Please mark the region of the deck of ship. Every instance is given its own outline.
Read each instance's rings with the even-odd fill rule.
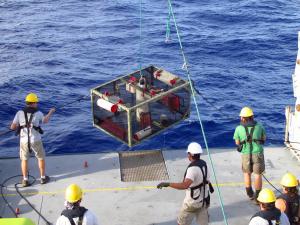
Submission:
[[[156,189],[157,182],[121,182],[119,164],[119,157],[117,153],[100,153],[95,154],[61,155],[47,157],[47,173],[51,178],[51,182],[45,185],[40,185],[39,180],[32,186],[20,189],[27,198],[50,222],[55,223],[64,205],[64,190],[70,183],[76,183],[82,187],[85,193],[83,198],[82,205],[93,211],[97,216],[101,225],[171,225],[176,224],[176,217],[184,197],[185,192],[167,188],[160,190]],[[247,199],[243,185],[243,178],[240,167],[240,155],[233,149],[212,149],[211,153],[218,179],[228,221],[228,224],[237,225],[247,224],[250,218],[258,209],[256,205]],[[283,147],[270,147],[265,149],[266,171],[265,176],[278,188],[280,178],[287,170],[298,174],[300,167],[299,162]],[[181,181],[188,162],[185,151],[163,151],[169,175],[171,181]],[[30,218],[38,224],[45,224],[31,208],[16,193],[13,184],[19,180],[14,179],[9,182],[9,188],[4,188],[5,196],[14,208],[20,208],[20,217]],[[0,182],[20,172],[19,159],[0,159]],[[212,194],[211,205],[209,209],[210,219],[210,224],[224,224],[217,193]],[[0,215],[4,217],[14,217],[1,198],[0,203]],[[29,171],[31,175],[38,177],[37,165],[36,160],[30,159]],[[83,166],[85,161],[89,162],[87,169]],[[207,155],[201,157],[207,161]],[[268,183],[263,186],[269,187]]]

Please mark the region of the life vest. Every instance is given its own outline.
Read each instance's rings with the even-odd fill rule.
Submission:
[[[38,111],[37,108],[27,107],[26,106],[23,110],[24,115],[25,119],[25,125],[19,126],[18,127],[16,131],[16,135],[19,135],[22,129],[27,129],[28,147],[29,152],[32,152],[31,148],[30,137],[30,130],[29,130],[31,127],[41,134],[43,134],[44,133],[41,127],[39,126],[33,126],[32,124],[32,120],[35,112],[36,113]],[[29,120],[27,114],[27,113],[31,113],[30,114]]]
[[[187,168],[184,175],[184,179],[185,179],[188,168],[196,166],[199,167],[202,173],[202,178],[203,176],[202,183],[201,183],[193,187],[190,187],[190,197],[195,200],[199,199],[200,198],[202,192],[203,198],[203,207],[205,203],[206,204],[209,205],[210,201],[210,195],[208,191],[208,197],[205,197],[206,189],[208,183],[209,185],[210,190],[211,194],[213,192],[213,188],[211,184],[207,181],[207,165],[205,161],[200,159],[190,163]],[[198,189],[199,189],[199,196],[194,196],[194,192]]]
[[[255,217],[260,217],[268,221],[269,225],[279,225],[280,223],[280,219],[281,213],[279,209],[275,208],[272,208],[274,209],[264,211],[260,211],[255,214],[251,219]]]
[[[293,197],[292,197],[287,194],[282,194],[277,198],[285,200],[287,205],[285,213],[286,213],[289,219],[291,225],[299,225],[300,223],[300,219],[298,213],[299,213],[300,201],[300,196],[295,194]]]
[[[83,217],[85,213],[87,210],[86,208],[82,207],[76,207],[72,209],[66,209],[62,211],[61,215],[62,215],[68,218],[71,225],[78,225],[82,225],[83,219]],[[75,218],[76,218],[79,217],[77,224],[75,224],[74,220],[72,219]]]
[[[260,139],[253,139],[253,135],[255,128],[255,127],[257,124],[257,122],[255,121],[248,123],[247,124],[243,123],[240,124],[244,127],[246,134],[246,140],[241,141],[240,144],[243,148],[244,144],[249,143],[250,145],[250,153],[252,153],[253,149],[253,143],[260,144],[260,145],[264,144],[264,140],[262,138]],[[250,127],[250,133],[248,129],[248,128]]]

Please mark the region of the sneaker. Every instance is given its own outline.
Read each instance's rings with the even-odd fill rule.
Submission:
[[[45,178],[41,178],[40,182],[41,184],[45,184],[49,182],[50,181],[50,177],[49,176],[45,176]]]
[[[254,199],[254,193],[252,187],[246,187],[246,191],[247,195],[251,201],[252,200]]]
[[[26,187],[30,186],[30,184],[28,180],[26,180],[22,179],[22,187]]]

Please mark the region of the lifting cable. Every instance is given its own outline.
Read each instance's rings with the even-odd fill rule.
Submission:
[[[224,113],[224,111],[220,110],[222,109],[218,107],[207,98],[197,89],[196,88],[194,84],[194,82],[195,81],[191,80],[193,85],[194,92],[200,96],[204,101],[214,109],[220,113],[221,113],[222,117],[223,118],[228,120],[232,120],[233,118],[229,116],[225,116]]]
[[[213,103],[207,98],[197,89],[195,85],[194,80],[190,79],[190,80],[192,83],[192,88],[193,88],[195,93],[196,93],[209,105],[217,111],[221,113],[223,115],[222,117],[228,119],[228,120],[232,120],[232,117],[226,116],[224,117],[224,113],[221,109],[221,108],[215,106],[215,104]],[[170,22],[172,14],[170,6],[170,4],[168,4],[169,9],[167,21],[166,26],[166,37],[165,42],[168,43],[171,41],[170,34]],[[185,61],[182,67],[184,70],[187,65],[187,62]],[[181,45],[180,47],[182,47]]]
[[[83,100],[87,100],[90,99],[90,96],[82,95],[84,96],[82,96],[75,100],[71,102],[69,102],[60,106],[55,109],[58,110],[59,110],[74,103],[79,102]]]
[[[190,75],[190,72],[188,68],[187,59],[186,59],[182,44],[181,39],[177,25],[175,16],[173,10],[171,0],[168,0],[169,9],[171,13],[174,23],[176,30],[178,40],[184,63],[183,62],[183,67],[186,71],[186,72],[191,89],[192,93],[192,95],[196,110],[199,122],[203,136],[204,141],[210,163],[212,169],[213,175],[216,185],[218,195],[225,224],[228,225],[228,224],[224,208],[224,206],[217,179],[215,170],[210,153],[207,142],[204,130],[201,119],[199,108],[197,104],[195,92]]]
[[[142,2],[142,0],[140,0],[139,15],[139,57],[138,62],[139,60],[139,66],[140,78],[144,77],[143,76],[142,71],[142,5],[143,7]]]
[[[169,8],[167,21],[166,28],[166,35],[165,42],[167,43],[171,41],[170,34],[170,27],[171,13],[170,5],[168,3],[168,8]]]
[[[63,108],[72,104],[76,102],[80,102],[80,101],[89,99],[91,97],[87,96],[81,96],[81,97],[75,100],[62,105],[56,108],[56,112],[58,110],[64,109]],[[0,133],[0,137],[15,131],[16,130],[11,130],[10,128],[6,128],[9,130],[1,132]]]

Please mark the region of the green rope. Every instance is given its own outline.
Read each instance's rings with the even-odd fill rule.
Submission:
[[[141,78],[142,76],[142,0],[140,0],[140,4],[139,15],[140,19],[139,30],[139,40],[140,38],[139,43],[139,68]]]
[[[197,114],[204,140],[208,156],[213,173],[213,176],[216,184],[217,190],[218,195],[221,206],[221,208],[225,224],[228,225],[228,224],[224,208],[224,206],[218,183],[214,166],[212,160],[210,152],[208,146],[203,126],[201,118],[200,113],[199,107],[198,107],[195,95],[196,94],[192,84],[192,81],[190,75],[190,71],[189,71],[186,57],[184,53],[182,44],[181,39],[173,10],[171,0],[168,0],[169,6],[173,19],[176,30],[177,35],[181,51],[184,62],[184,68],[186,71],[188,78],[188,79],[192,93],[192,95],[196,110]]]
[[[166,37],[165,42],[167,42],[165,43],[170,42],[170,26],[171,14],[171,10],[169,5],[168,9],[169,8],[168,16],[166,26]]]

